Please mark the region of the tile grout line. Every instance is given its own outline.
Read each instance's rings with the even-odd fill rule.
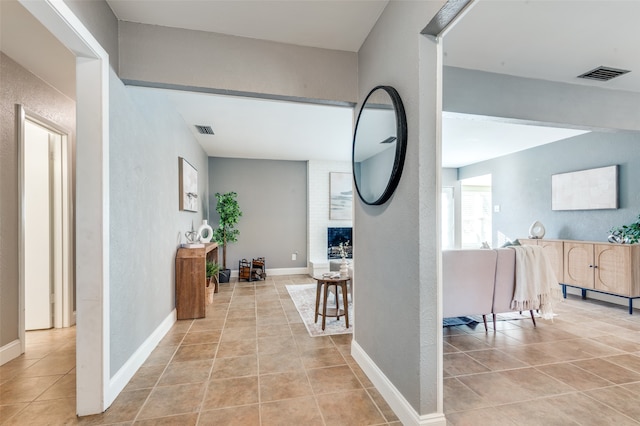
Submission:
[[[216,349],[213,355],[212,364],[210,368],[202,398],[198,407],[197,415],[196,424],[200,424],[200,418],[204,407],[203,406],[205,400],[210,386],[211,384],[213,371],[215,367],[218,356],[218,352],[220,348],[224,334],[227,322],[229,318],[229,313],[231,306],[233,300],[236,293],[237,286],[237,282],[233,282],[233,289],[229,291],[231,291],[231,295],[228,303],[226,303],[227,306],[224,320],[222,323],[222,327],[220,335]]]

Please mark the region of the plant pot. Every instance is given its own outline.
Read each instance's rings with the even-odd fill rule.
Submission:
[[[209,305],[213,303],[214,299],[215,288],[213,283],[211,283],[207,288],[206,290],[207,298],[206,304]]]
[[[219,283],[229,283],[230,279],[231,271],[230,269],[221,269],[219,272]]]

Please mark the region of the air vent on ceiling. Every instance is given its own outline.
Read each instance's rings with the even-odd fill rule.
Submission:
[[[195,125],[195,126],[197,130],[200,134],[210,135],[214,135],[214,132],[211,126],[201,125]]]
[[[614,78],[627,73],[631,71],[625,70],[608,67],[601,66],[597,68],[578,76],[578,78],[582,78],[595,80],[602,81],[608,81]]]

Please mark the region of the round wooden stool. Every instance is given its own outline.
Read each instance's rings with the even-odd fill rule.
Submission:
[[[346,324],[346,328],[349,328],[348,305],[348,301],[347,282],[351,279],[348,277],[342,277],[335,277],[337,278],[325,277],[314,277],[317,281],[315,316],[315,323],[317,323],[319,314],[322,316],[322,330],[325,330],[326,316],[339,318],[344,315]],[[327,296],[330,286],[335,286],[336,308],[327,308]],[[338,287],[341,288],[343,303],[342,310],[339,306]],[[322,312],[319,311],[321,293],[324,289],[324,293],[322,307]]]

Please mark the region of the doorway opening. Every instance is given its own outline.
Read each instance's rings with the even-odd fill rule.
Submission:
[[[69,327],[75,324],[73,272],[73,209],[70,132],[51,122],[26,110],[18,104],[20,169],[20,292],[24,295],[21,299],[20,332],[27,330]]]

